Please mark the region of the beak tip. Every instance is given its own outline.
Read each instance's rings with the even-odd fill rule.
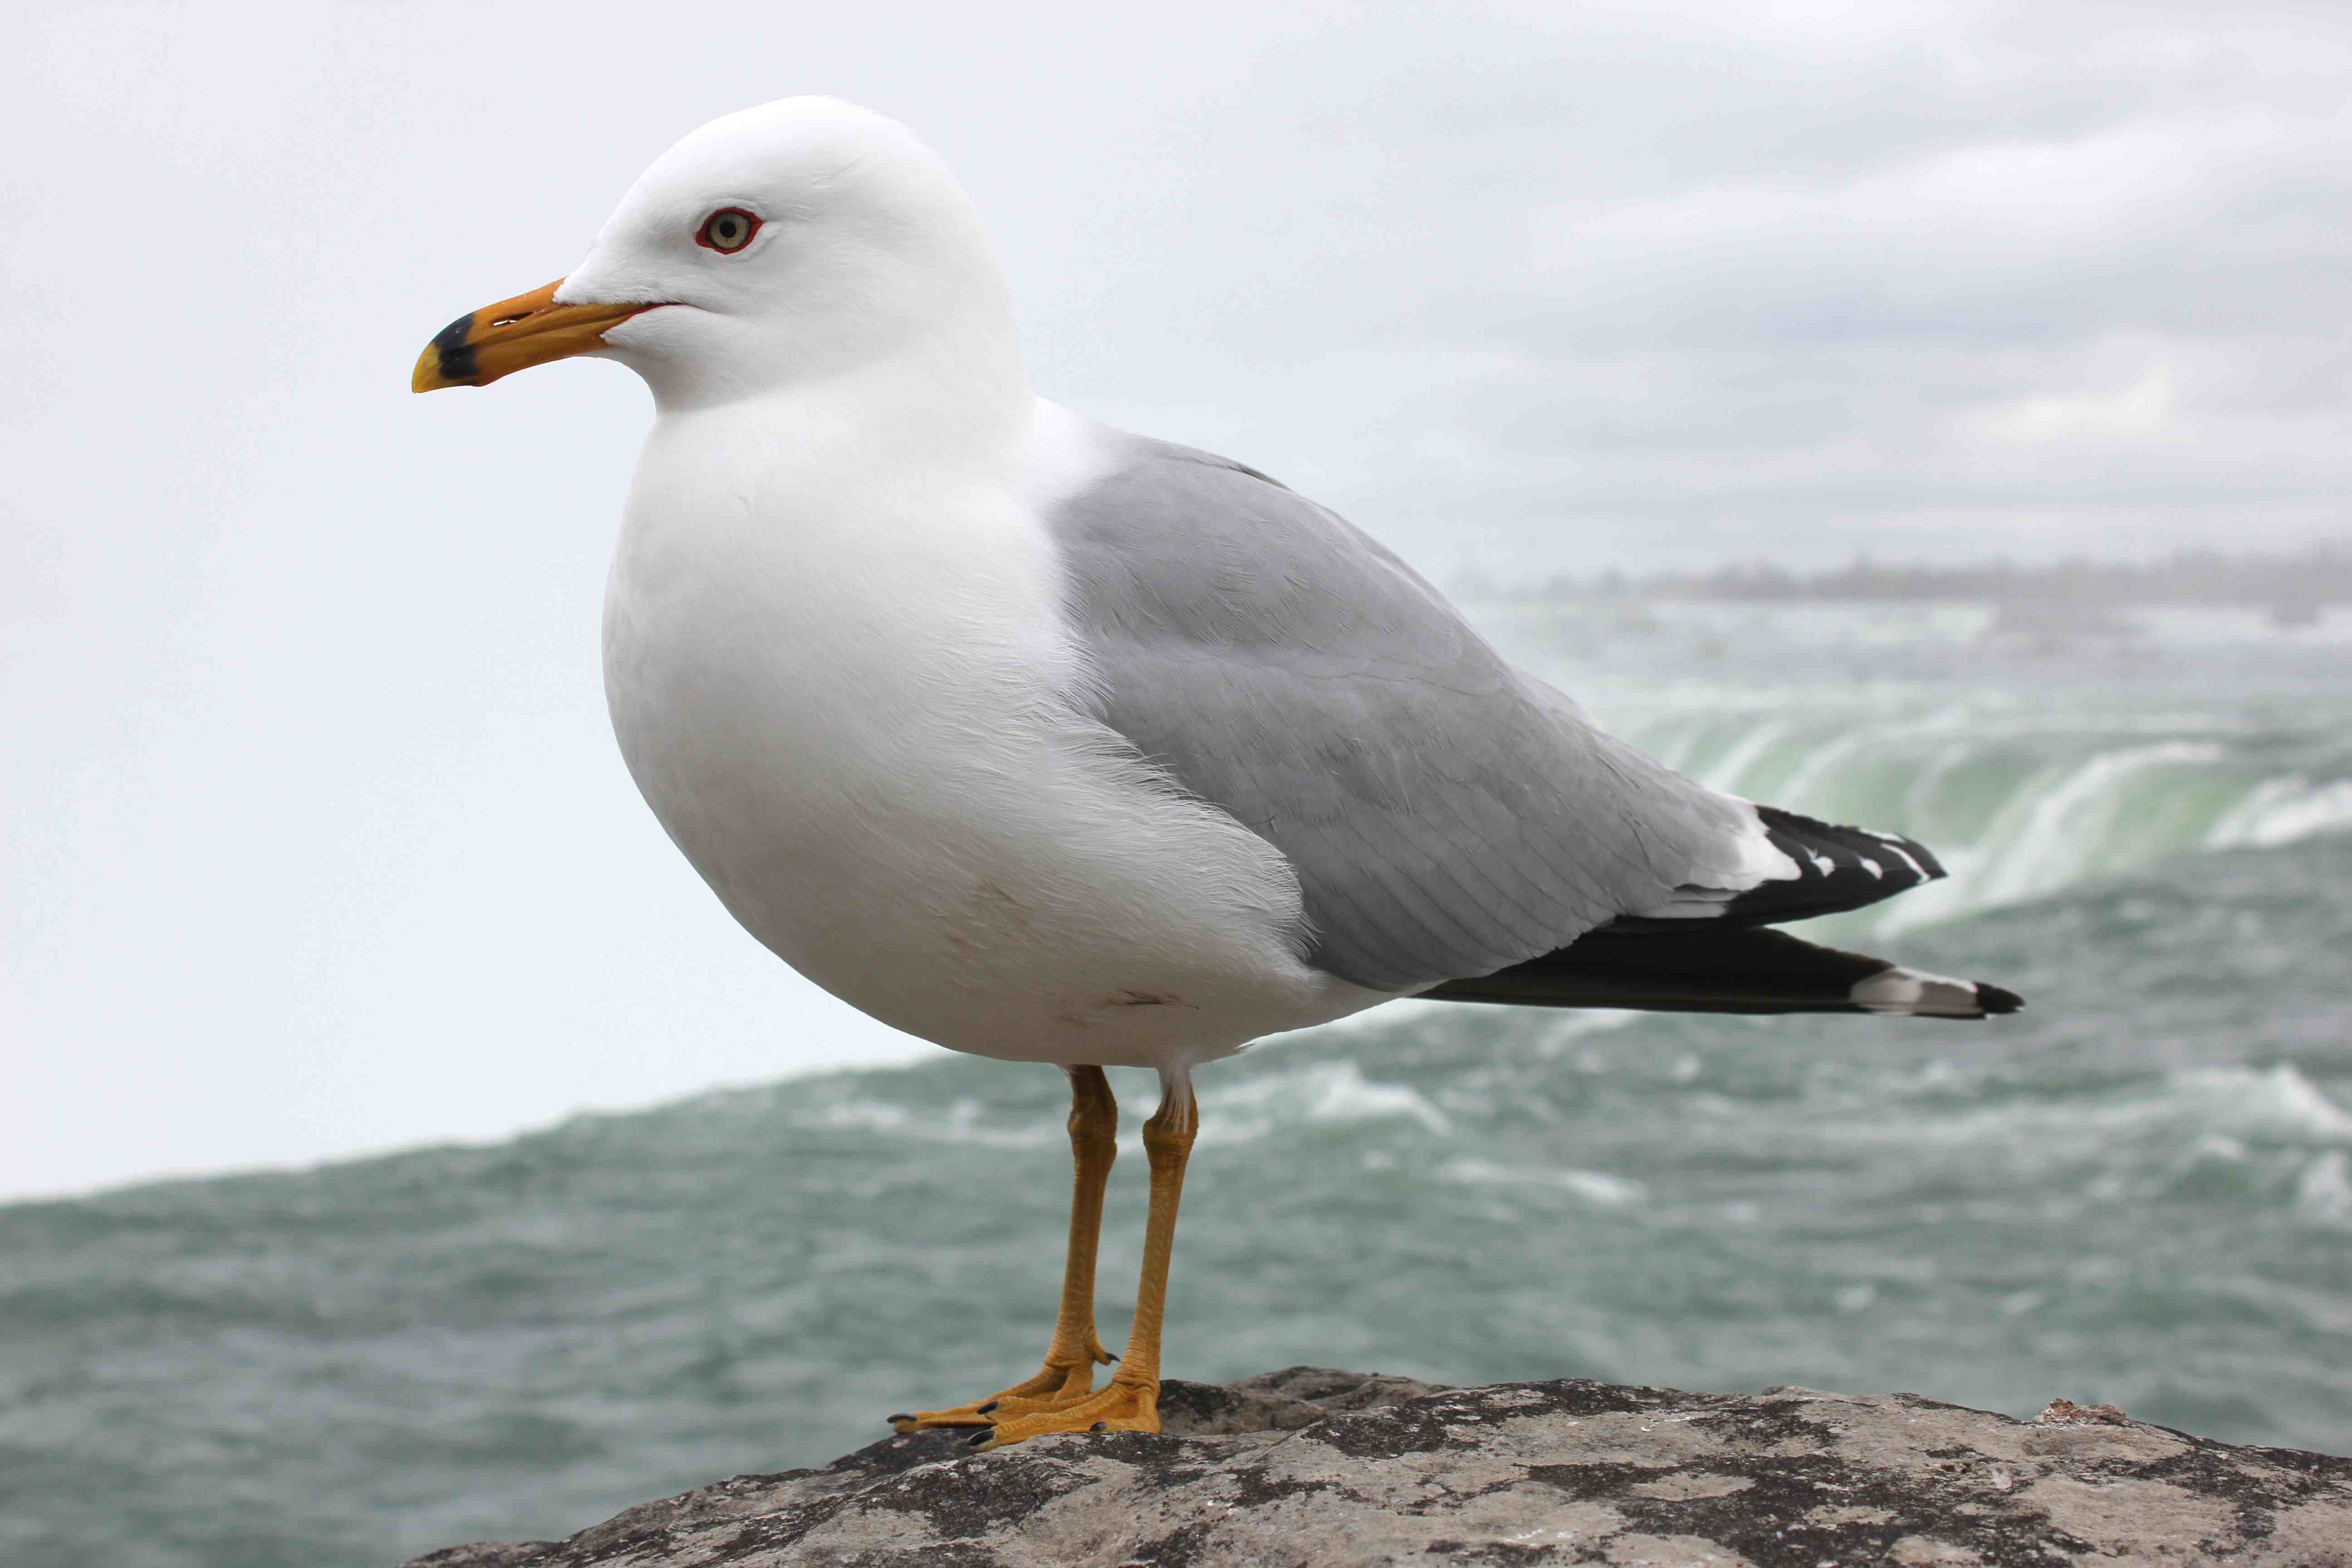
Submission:
[[[460,384],[450,379],[444,372],[443,355],[437,343],[426,348],[419,357],[412,372],[411,388],[412,394],[422,394]]]

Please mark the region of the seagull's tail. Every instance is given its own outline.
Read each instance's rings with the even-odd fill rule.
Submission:
[[[2023,1005],[2018,994],[1990,984],[1951,979],[1903,968],[1883,959],[1818,946],[1776,930],[1658,921],[1638,930],[1603,929],[1588,933],[1568,947],[1482,977],[1450,981],[1421,994],[1426,998],[1529,1005],[1761,1014],[1826,1012],[1976,1018],[2015,1011]]]

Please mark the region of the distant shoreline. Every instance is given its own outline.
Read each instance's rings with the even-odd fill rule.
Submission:
[[[1610,597],[1789,602],[1962,601],[1997,604],[2032,603],[2107,607],[2136,605],[2234,605],[2260,607],[2283,625],[2308,622],[2331,605],[2352,603],[2352,547],[2316,545],[2293,553],[2237,554],[2207,549],[2182,550],[2152,561],[2134,562],[2077,558],[2032,564],[2003,560],[1958,566],[1880,563],[1862,554],[1841,567],[1800,571],[1764,561],[1735,562],[1706,570],[1633,574],[1614,570],[1587,578],[1559,574],[1530,593],[1481,592],[1476,597],[1546,599]]]

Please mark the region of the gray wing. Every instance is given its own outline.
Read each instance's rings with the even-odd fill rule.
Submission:
[[[1693,906],[1754,884],[1755,813],[1660,766],[1593,728],[1568,699],[1506,664],[1433,588],[1389,552],[1335,515],[1248,468],[1192,450],[1120,434],[1117,467],[1047,516],[1071,578],[1071,613],[1102,678],[1101,717],[1189,790],[1228,812],[1285,854],[1302,884],[1314,966],[1366,987],[1394,992],[1481,974],[1550,952],[1620,915],[1715,912]]]

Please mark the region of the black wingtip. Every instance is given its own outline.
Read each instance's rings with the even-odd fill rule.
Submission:
[[[1718,904],[1712,912],[1712,922],[1724,926],[1764,926],[1862,908],[1947,876],[1946,868],[1924,845],[1900,836],[1829,823],[1769,805],[1752,806],[1769,845],[1790,860],[1794,876],[1769,878]],[[1612,924],[1617,930],[1655,931],[1692,922],[1667,917],[1620,915]]]
[[[1985,1016],[1999,1016],[2018,1012],[2024,1006],[2024,1001],[2019,994],[2004,988],[1978,981],[1975,985],[1978,1001]]]

